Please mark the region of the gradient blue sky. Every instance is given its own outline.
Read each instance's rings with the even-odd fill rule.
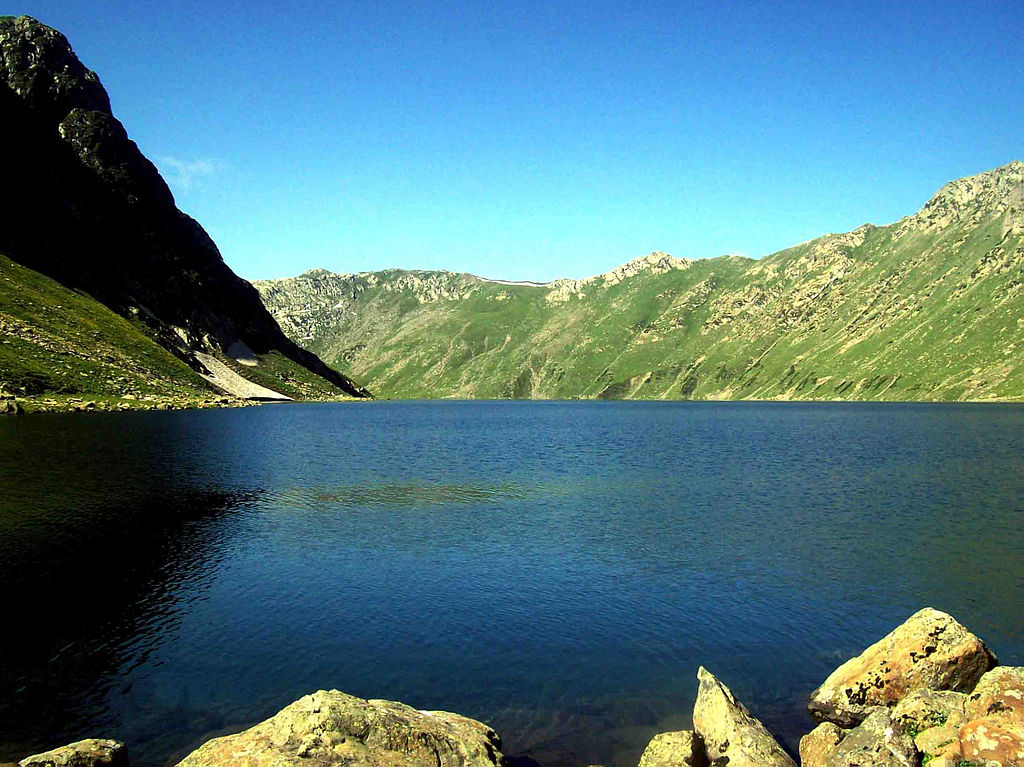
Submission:
[[[943,182],[1024,158],[1024,2],[557,2],[179,2],[144,0],[29,0],[3,13],[26,13],[64,32],[85,64],[100,73],[119,119],[168,180],[180,206],[207,227],[231,267],[248,279],[289,276],[317,266],[347,272],[387,268],[445,268],[513,280],[588,276],[655,249],[689,258],[733,253],[758,257],[826,232],[849,230],[864,222],[888,223],[919,208]]]

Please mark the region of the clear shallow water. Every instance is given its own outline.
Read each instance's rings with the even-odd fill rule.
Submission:
[[[196,412],[38,416],[0,420],[0,762],[89,735],[125,739],[135,766],[169,764],[212,735],[247,727],[314,689],[327,688],[463,713],[489,722],[502,734],[507,752],[545,765],[598,763],[631,767],[654,732],[689,726],[698,664],[714,671],[791,749],[810,724],[802,710],[806,695],[837,665],[926,604],[949,611],[988,641],[1004,663],[1024,663],[1024,406],[669,403],[385,402]]]

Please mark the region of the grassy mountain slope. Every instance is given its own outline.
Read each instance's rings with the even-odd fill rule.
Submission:
[[[96,74],[85,68],[61,34],[30,17],[0,17],[0,138],[7,150],[4,162],[4,204],[0,208],[0,252],[7,258],[109,308],[197,373],[205,372],[200,355],[218,356],[246,377],[293,398],[318,399],[342,394],[365,396],[364,390],[286,337],[263,306],[256,291],[228,268],[212,240],[199,224],[178,209],[167,185],[111,112],[110,101]],[[20,347],[28,356],[17,364],[37,371],[35,381],[63,382],[63,371],[47,367],[52,360],[38,345]],[[78,351],[87,358],[103,355],[86,334],[77,334]],[[33,319],[39,337],[53,330],[44,312]],[[25,340],[3,331],[0,335],[12,348]],[[26,389],[24,385],[0,378],[0,388]],[[77,302],[86,323],[94,307]],[[184,388],[196,384],[190,372],[179,379]],[[36,280],[26,272],[16,273],[30,284]],[[135,348],[120,350],[131,358]]]
[[[503,284],[456,273],[393,271],[343,275],[317,270],[295,278],[255,283],[266,304],[288,334],[335,365],[343,365],[379,395],[398,397],[454,397],[745,398],[920,400],[1007,399],[1024,398],[1024,164],[1016,163],[944,186],[920,212],[887,227],[864,226],[850,233],[822,237],[757,261],[733,257],[688,261],[656,253],[585,281],[562,280],[540,286]]]
[[[51,279],[0,256],[0,380],[9,391],[24,396],[47,394],[97,396],[141,395],[210,397],[215,393],[204,380],[183,362],[158,344],[137,324],[117,314],[85,294],[68,289]]]

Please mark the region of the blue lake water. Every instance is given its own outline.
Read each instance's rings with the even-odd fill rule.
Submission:
[[[633,766],[653,733],[689,726],[699,664],[713,671],[792,749],[811,724],[803,709],[806,696],[832,669],[926,604],[950,612],[988,642],[1005,664],[1024,664],[1024,405],[974,405],[517,402],[382,402],[163,413],[41,415],[0,421],[0,763],[90,735],[125,739],[135,767],[171,764],[210,736],[247,727],[308,692],[325,687],[462,713],[491,723],[523,764]]]

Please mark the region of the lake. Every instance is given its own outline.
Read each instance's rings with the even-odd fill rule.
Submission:
[[[807,695],[831,670],[926,605],[948,611],[987,641],[1005,665],[1024,663],[1024,405],[581,402],[376,402],[269,406],[239,410],[38,415],[0,421],[0,763],[91,735],[124,739],[135,767],[171,764],[210,736],[248,727],[305,694],[324,687],[464,714],[490,723],[522,764],[633,767],[653,733],[689,726],[699,664],[714,672],[792,750],[811,724],[803,709]]]

